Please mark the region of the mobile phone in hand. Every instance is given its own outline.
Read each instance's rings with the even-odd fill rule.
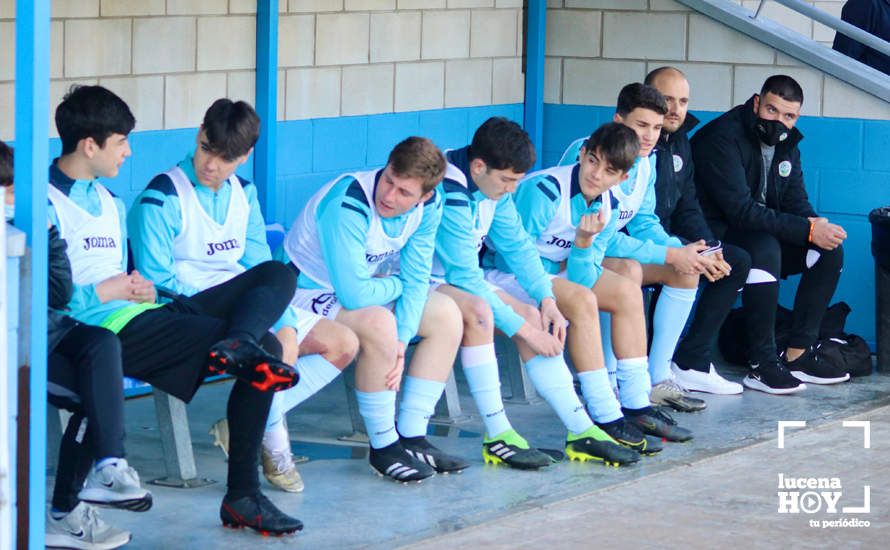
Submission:
[[[709,247],[699,253],[700,255],[705,256],[709,256],[721,251],[722,251],[722,243],[718,240],[711,240],[706,242],[706,246]]]

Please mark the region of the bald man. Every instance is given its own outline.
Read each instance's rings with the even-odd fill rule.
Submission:
[[[699,123],[695,116],[687,112],[690,93],[689,83],[682,72],[672,67],[662,67],[652,71],[646,78],[645,83],[654,87],[665,97],[668,107],[656,149],[656,213],[666,232],[679,238],[685,243],[703,240],[714,245],[707,251],[716,259],[702,276],[703,288],[691,320],[691,326],[676,348],[671,366],[675,382],[683,389],[716,394],[737,394],[743,391],[741,384],[724,379],[716,370],[711,359],[718,332],[743,285],[750,269],[750,256],[743,249],[730,245],[717,245],[696,197],[691,147],[687,133]],[[676,389],[669,385],[664,388],[654,387],[650,398],[656,403],[671,405],[677,408]]]

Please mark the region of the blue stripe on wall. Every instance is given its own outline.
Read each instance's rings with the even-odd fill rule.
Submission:
[[[847,323],[847,330],[861,335],[874,347],[875,334],[874,265],[870,250],[871,230],[866,216],[871,209],[890,204],[890,121],[877,121],[811,117],[803,116],[797,126],[805,136],[800,146],[806,186],[810,199],[817,211],[844,227],[849,234],[845,246],[845,268],[835,298],[849,303],[853,311]],[[600,124],[612,119],[615,107],[546,104],[543,155],[545,167],[558,161],[565,147],[574,139],[589,134]],[[781,302],[790,308],[800,276],[789,279],[790,284],[782,285]],[[721,114],[717,112],[694,112],[703,124]]]

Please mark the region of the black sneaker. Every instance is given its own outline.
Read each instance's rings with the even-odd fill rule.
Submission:
[[[566,454],[570,459],[583,462],[592,461],[597,461],[617,467],[638,462],[640,458],[636,451],[620,444],[612,438],[599,427],[594,426],[575,440],[567,440],[565,448]]]
[[[266,536],[270,535],[279,536],[296,532],[303,528],[303,523],[299,520],[289,516],[281,511],[264,495],[258,492],[257,494],[232,500],[227,497],[223,499],[220,510],[220,518],[224,526],[236,529],[248,527]]]
[[[208,367],[211,372],[222,374],[229,374],[250,383],[255,388],[261,391],[280,391],[293,387],[299,380],[299,375],[294,368],[275,357],[269,354],[253,341],[230,338],[216,343],[209,349],[209,363]]]
[[[414,458],[431,466],[439,473],[459,473],[470,466],[468,462],[458,457],[447,454],[434,446],[423,436],[417,437],[400,437],[401,444],[405,451]]]
[[[628,422],[634,425],[645,434],[666,439],[673,442],[684,442],[692,439],[694,434],[689,430],[678,426],[676,421],[662,408],[649,406],[638,410],[623,409],[626,418]]]
[[[816,352],[819,344],[815,347],[809,347],[796,359],[792,361],[787,360],[783,351],[780,357],[781,363],[794,377],[803,382],[826,385],[844,382],[850,378],[850,374],[828,361],[823,360]]]
[[[419,482],[434,475],[435,471],[432,467],[417,459],[407,452],[399,440],[381,449],[370,448],[369,461],[373,471],[382,477],[386,477],[394,481],[403,483],[414,482]]]
[[[553,464],[556,460],[548,454],[529,446],[525,439],[520,436],[513,428],[491,439],[487,438],[483,441],[482,455],[486,464],[498,465],[503,464],[515,469],[526,470],[536,470]]]
[[[789,394],[797,392],[806,388],[805,384],[793,376],[783,364],[777,359],[768,361],[761,363],[751,363],[751,372],[743,380],[743,384],[749,388],[767,393],[778,395]]]
[[[652,437],[645,435],[635,426],[622,417],[614,421],[606,423],[597,423],[598,426],[611,437],[619,443],[644,455],[650,455],[655,454],[663,450],[663,444],[659,438]]]

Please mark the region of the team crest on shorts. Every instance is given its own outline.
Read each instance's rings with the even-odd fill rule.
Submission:
[[[676,154],[672,155],[673,161],[673,167],[675,172],[679,172],[682,170],[684,163],[682,157]]]
[[[778,166],[778,172],[781,177],[787,177],[790,175],[792,167],[790,161],[785,161],[781,162]]]

